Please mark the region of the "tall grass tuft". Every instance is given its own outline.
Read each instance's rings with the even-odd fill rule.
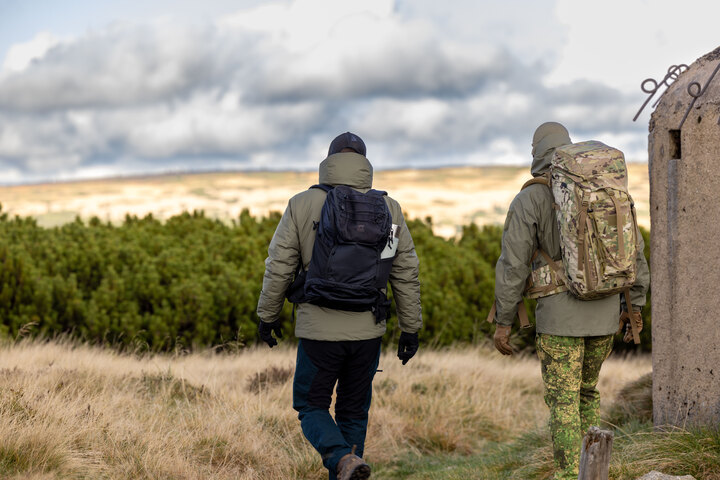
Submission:
[[[652,395],[652,373],[647,373],[636,380],[628,383],[620,390],[613,404],[608,412],[606,422],[612,425],[622,425],[631,422],[647,423],[652,421],[652,410],[653,406]]]
[[[186,354],[130,354],[58,340],[50,342],[22,339],[2,345],[0,356],[0,478],[45,479],[256,479],[322,480],[328,477],[319,456],[303,437],[292,404],[293,348],[250,348],[231,353],[209,351]],[[375,381],[366,452],[377,479],[544,479],[552,476],[552,455],[539,366],[536,357],[525,355],[503,358],[486,345],[435,350],[423,349],[404,367],[392,352],[383,354]],[[649,357],[610,358],[603,367],[599,388],[603,395],[603,417],[617,429],[610,477],[614,479],[634,479],[652,470],[702,479],[720,480],[720,434],[715,430],[654,430],[649,422],[650,361]]]

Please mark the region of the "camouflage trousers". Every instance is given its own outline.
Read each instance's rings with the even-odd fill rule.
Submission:
[[[600,394],[597,385],[602,364],[612,351],[613,336],[585,337],[569,337],[541,334],[537,334],[536,339],[537,353],[541,363],[542,376],[545,387],[545,401],[550,410],[549,428],[552,436],[554,459],[556,470],[555,479],[577,479],[582,438],[589,427],[599,423]]]

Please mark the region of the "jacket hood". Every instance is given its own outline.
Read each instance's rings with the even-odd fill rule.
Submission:
[[[542,175],[548,171],[555,148],[564,145],[570,144],[571,142],[568,131],[562,124],[555,122],[546,122],[537,128],[533,137],[533,151],[532,149],[533,160],[531,168],[531,172],[534,177]]]
[[[344,152],[330,155],[320,163],[319,170],[319,183],[326,184],[334,186],[339,185],[345,185],[359,189],[369,189],[372,187],[373,173],[373,168],[369,161],[365,156],[352,152]]]

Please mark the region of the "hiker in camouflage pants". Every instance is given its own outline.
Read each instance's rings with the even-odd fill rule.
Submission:
[[[545,401],[550,410],[550,430],[553,441],[554,455],[558,467],[570,478],[577,478],[580,446],[583,434],[592,426],[599,424],[600,392],[596,389],[602,364],[612,351],[613,335],[592,337],[569,337],[541,334],[537,334],[536,339],[537,354],[541,362],[542,377],[545,385]]]
[[[602,363],[610,353],[621,310],[625,302],[622,293],[584,302],[556,284],[549,283],[547,290],[537,297],[536,318],[536,344],[545,386],[545,401],[550,409],[550,430],[552,435],[555,467],[555,479],[577,479],[582,436],[590,426],[598,425],[600,396],[596,387]],[[504,226],[501,255],[496,266],[495,300],[496,304],[494,319],[497,324],[494,340],[496,348],[508,356],[514,352],[509,343],[510,332],[522,301],[528,277],[533,273],[533,281],[538,280],[550,271],[547,260],[541,255],[534,257],[535,252],[542,249],[553,263],[561,259],[560,232],[553,207],[554,201],[553,194],[545,184],[537,183],[528,186],[516,195],[510,206]],[[567,129],[558,123],[548,122],[538,127],[533,138],[533,160],[531,171],[534,178],[548,173],[552,156],[557,147],[571,143]],[[639,311],[644,304],[649,281],[649,273],[643,253],[644,243],[638,235],[636,263],[637,279],[630,291],[633,310]]]

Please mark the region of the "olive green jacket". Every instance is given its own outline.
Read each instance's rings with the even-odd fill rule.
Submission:
[[[521,300],[526,280],[531,271],[531,258],[537,248],[543,248],[555,261],[561,258],[559,232],[553,208],[553,194],[547,186],[535,183],[519,192],[511,203],[504,226],[501,255],[496,266],[496,277],[495,296],[497,304],[495,320],[500,325],[512,325],[516,317],[518,304]],[[538,299],[536,311],[536,333],[564,336],[596,336],[613,334],[618,328],[621,294],[590,301],[579,300],[569,292],[563,292]],[[643,253],[644,245],[642,237],[638,232],[637,279],[631,290],[631,304],[640,307],[645,305],[650,278],[648,267]],[[548,172],[554,148],[538,153],[534,159],[531,171],[534,177]],[[539,255],[536,266],[541,266],[546,263]]]
[[[271,322],[277,319],[285,301],[285,294],[300,261],[306,271],[309,266],[316,234],[312,224],[319,221],[322,207],[327,194],[319,189],[310,189],[292,197],[279,223],[269,247],[262,289],[258,303],[257,314],[262,321]],[[400,205],[394,200],[385,196],[392,219],[392,223],[398,226],[398,248],[389,279],[397,309],[398,320],[401,330],[410,333],[416,333],[422,326],[420,298],[419,265],[413,241],[404,219]],[[337,310],[304,303],[298,305],[295,333],[298,338],[333,341],[370,339],[382,336],[386,330],[386,322],[376,323],[373,312],[354,312]],[[319,183],[331,185],[346,185],[365,193],[372,187],[373,169],[369,161],[362,155],[350,152],[331,155],[319,165]]]

